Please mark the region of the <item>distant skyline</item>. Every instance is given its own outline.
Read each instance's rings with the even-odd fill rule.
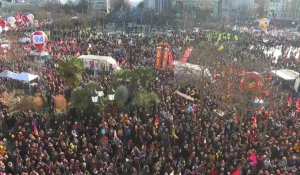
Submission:
[[[137,6],[139,2],[144,1],[142,0],[129,0],[130,5],[133,6]],[[64,4],[68,2],[68,0],[60,0],[61,3]],[[75,0],[70,0],[73,1],[77,1]]]

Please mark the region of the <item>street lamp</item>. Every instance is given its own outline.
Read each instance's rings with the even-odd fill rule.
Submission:
[[[103,88],[101,85],[99,88],[94,91],[97,93],[98,97],[100,97],[100,98],[104,96]]]
[[[108,97],[110,101],[114,101],[115,96],[115,92],[112,88],[110,92],[109,91]]]
[[[96,92],[92,94],[91,99],[92,97],[92,102],[94,103],[98,103],[98,92],[97,94]]]

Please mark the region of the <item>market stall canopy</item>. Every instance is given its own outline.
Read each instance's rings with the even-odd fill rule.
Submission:
[[[30,82],[33,80],[37,79],[37,78],[40,76],[31,74],[24,72],[17,74],[16,76],[12,77],[12,79],[21,81]]]
[[[293,70],[283,69],[279,70],[272,70],[271,72],[276,76],[285,80],[294,80],[299,77],[299,73]]]
[[[16,76],[17,74],[8,70],[6,70],[0,73],[0,77],[5,78],[12,78]]]

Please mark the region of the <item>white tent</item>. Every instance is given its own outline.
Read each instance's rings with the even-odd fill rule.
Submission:
[[[289,80],[294,80],[299,77],[299,73],[295,71],[286,69],[282,69],[280,70],[272,70],[271,72],[276,76],[285,80],[291,81]]]
[[[0,77],[5,78],[12,78],[16,76],[17,74],[8,70],[6,70],[0,73]]]
[[[37,79],[39,76],[37,75],[30,74],[25,72],[21,72],[23,73],[20,73],[13,77],[12,79],[21,81],[30,82],[33,80]]]
[[[190,78],[197,79],[202,78],[202,73],[203,75],[203,77],[210,79],[212,82],[212,77],[209,70],[208,69],[198,65],[194,64],[186,63],[182,63],[178,61],[174,61],[174,72],[175,76],[184,76],[180,78]]]
[[[101,67],[99,66],[104,66],[106,70],[108,69],[109,65],[112,65],[112,68],[118,68],[118,67],[117,63],[115,59],[109,56],[90,55],[89,55],[82,55],[78,57],[83,60],[84,64],[84,67],[87,68],[95,68],[93,69],[97,70]]]

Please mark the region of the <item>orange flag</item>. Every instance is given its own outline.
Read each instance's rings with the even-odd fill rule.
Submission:
[[[155,64],[156,69],[160,69],[161,68],[161,64],[162,52],[162,47],[160,46],[156,48],[156,66]]]
[[[159,117],[157,113],[155,116],[155,123],[154,123],[156,128],[158,128],[159,124]]]
[[[169,67],[172,72],[174,69],[174,63],[173,54],[171,50],[169,53]]]
[[[168,59],[169,61],[169,50],[170,52],[169,48],[165,48],[164,50],[164,54],[162,66],[162,70],[165,71],[167,67]]]

